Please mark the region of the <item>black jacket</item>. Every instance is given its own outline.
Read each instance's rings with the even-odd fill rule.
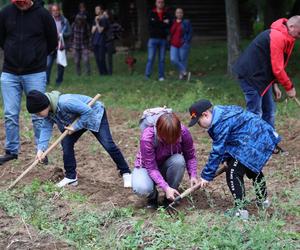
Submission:
[[[44,9],[39,3],[35,3],[29,10],[23,11],[19,10],[15,5],[11,4],[7,6],[0,11],[0,46],[4,51],[4,57],[3,72],[5,72],[19,75],[35,73],[41,72],[46,70],[47,55],[51,52],[56,49],[58,39],[56,25],[53,18],[46,9]]]
[[[168,12],[167,10],[164,10],[163,16],[163,20],[169,20],[169,23],[167,24],[160,20],[156,10],[156,8],[155,8],[149,12],[149,37],[152,38],[167,39],[168,33],[169,35],[169,30],[171,26],[171,22],[172,20],[171,16]]]

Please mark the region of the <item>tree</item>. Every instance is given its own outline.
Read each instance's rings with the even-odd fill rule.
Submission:
[[[236,60],[238,57],[240,53],[240,35],[239,24],[240,20],[239,19],[239,15],[238,0],[225,0],[226,17],[227,31],[227,52],[228,56],[227,65],[227,70],[228,74],[232,75],[232,68],[233,64]]]
[[[294,3],[294,4],[290,13],[290,16],[299,15],[300,13],[300,0],[296,0]]]
[[[276,20],[285,16],[285,9],[286,5],[285,1],[279,0],[265,0],[264,22],[264,25],[266,29],[270,28],[270,25]]]
[[[148,25],[147,14],[147,0],[136,0],[136,4],[138,21],[138,39],[140,46],[140,48],[144,50],[145,49],[147,48],[148,32],[148,28],[147,30]]]

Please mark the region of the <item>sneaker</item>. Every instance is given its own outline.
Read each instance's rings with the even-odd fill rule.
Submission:
[[[239,209],[235,212],[235,216],[242,219],[243,220],[248,220],[249,218],[249,212],[247,210]]]
[[[124,184],[124,188],[130,188],[132,187],[131,178],[131,174],[129,173],[125,173],[122,175]]]
[[[257,206],[262,209],[264,209],[264,210],[269,208],[271,206],[271,202],[267,199],[266,198],[263,202],[257,201]]]
[[[158,207],[158,193],[157,189],[154,189],[153,193],[150,194],[147,198],[148,198],[146,208],[149,209],[157,209]]]
[[[157,209],[158,207],[158,200],[156,199],[148,199],[146,207],[148,209]]]
[[[187,81],[188,83],[191,79],[191,72],[188,72],[187,77]]]
[[[76,177],[76,179],[71,179],[64,177],[66,178],[64,178],[59,182],[56,184],[56,186],[61,188],[62,187],[66,186],[67,185],[77,186],[78,185],[78,181]]]
[[[242,219],[243,220],[248,220],[249,216],[249,212],[247,210],[243,209],[238,209],[235,208],[227,210],[224,214],[226,216],[233,217],[237,217]]]
[[[18,155],[16,154],[11,154],[8,152],[6,152],[5,155],[1,156],[0,157],[0,165],[4,164],[4,163],[9,161],[11,160],[18,159]]]
[[[165,80],[164,77],[160,77],[158,80],[161,82]]]

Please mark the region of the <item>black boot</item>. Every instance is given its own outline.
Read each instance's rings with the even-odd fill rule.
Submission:
[[[8,151],[6,151],[5,155],[0,156],[0,165],[4,164],[4,163],[9,161],[11,160],[18,159],[18,155],[16,154],[10,154],[10,152]]]
[[[157,209],[158,207],[158,191],[155,189],[152,194],[151,194],[146,198],[148,198],[147,203],[147,204],[146,208],[151,209]]]

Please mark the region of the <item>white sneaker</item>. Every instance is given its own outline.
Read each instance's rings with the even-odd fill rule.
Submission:
[[[130,188],[132,187],[131,180],[132,182],[131,178],[131,174],[130,173],[126,173],[122,175],[124,184],[124,188]]]
[[[238,209],[235,214],[235,216],[241,218],[243,220],[248,220],[249,218],[249,212],[246,210]]]
[[[187,77],[187,81],[188,83],[191,79],[191,72],[188,72]]]
[[[261,203],[263,204],[261,205],[263,209],[266,209],[270,207],[271,206],[271,202],[267,199]]]
[[[65,178],[61,180],[61,181],[56,184],[56,186],[61,188],[62,187],[66,186],[67,185],[77,186],[78,185],[78,181],[76,177],[76,179],[70,179],[65,177]]]
[[[160,77],[158,80],[161,82],[165,80],[163,77]]]

